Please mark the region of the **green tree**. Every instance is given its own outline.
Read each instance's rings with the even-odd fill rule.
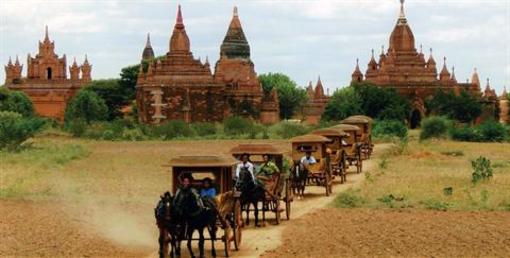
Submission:
[[[273,88],[276,88],[278,94],[280,109],[280,117],[284,119],[288,119],[292,117],[296,111],[306,103],[307,99],[306,89],[298,87],[296,83],[288,76],[284,74],[280,73],[268,73],[266,74],[261,74],[258,78],[262,85],[265,93],[269,93]]]
[[[92,91],[84,89],[82,89],[74,96],[68,104],[66,109],[65,116],[65,121],[70,122],[76,119],[82,119],[89,123],[93,121],[101,121],[106,119],[108,115],[108,108],[105,103],[105,101]]]
[[[403,121],[407,119],[411,108],[409,101],[404,97],[400,95],[392,88],[382,88],[370,83],[358,83],[353,85],[356,91],[359,95],[362,101],[362,111],[365,115],[382,120],[396,120]]]
[[[432,99],[426,102],[426,105],[428,112],[437,115],[443,115],[463,123],[468,123],[473,122],[476,118],[480,116],[482,112],[482,105],[475,96],[471,96],[466,90],[462,90],[459,96],[455,95],[453,91],[446,92],[439,90],[433,97]]]
[[[26,117],[32,116],[34,113],[34,108],[32,103],[26,94],[22,92],[18,91],[10,91],[4,87],[0,87],[0,111],[10,111],[18,113]]]
[[[339,121],[348,117],[349,116],[359,114],[363,112],[362,107],[362,100],[360,96],[353,87],[345,87],[347,88],[338,89],[334,92],[331,98],[326,107],[321,119],[327,121]]]
[[[107,119],[110,120],[114,120],[114,119],[122,116],[121,109],[127,105],[131,104],[132,98],[131,93],[127,92],[120,84],[120,80],[114,79],[104,79],[100,80],[93,80],[83,89],[93,92],[103,99],[105,103],[108,108],[108,114]]]

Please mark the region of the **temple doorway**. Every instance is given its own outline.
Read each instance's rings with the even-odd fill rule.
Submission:
[[[52,70],[49,66],[47,69],[47,79],[50,80],[52,79]]]
[[[419,110],[415,109],[411,114],[410,123],[410,127],[411,129],[415,129],[419,127],[422,119],[421,114]]]

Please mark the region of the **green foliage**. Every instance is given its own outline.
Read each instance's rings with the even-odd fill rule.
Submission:
[[[287,121],[283,121],[281,122],[276,124],[272,126],[271,125],[270,131],[271,131],[273,135],[277,135],[279,137],[277,138],[288,139],[297,136],[306,134],[310,132],[310,128],[304,125],[299,123],[295,123]]]
[[[126,88],[122,87],[117,79],[104,79],[102,80],[94,80],[89,83],[84,89],[85,90],[93,92],[103,100],[108,108],[108,112],[107,119],[112,120],[122,116],[121,110],[124,106],[129,105],[134,97],[134,93],[126,92]]]
[[[87,128],[87,124],[85,120],[81,118],[76,118],[78,119],[74,119],[69,122],[67,128],[70,133],[75,137],[81,137],[86,132]]]
[[[379,120],[374,123],[373,127],[372,132],[374,136],[379,138],[384,137],[393,137],[406,138],[408,134],[408,130],[406,125],[403,122],[395,120]]]
[[[453,187],[446,187],[444,188],[443,189],[443,194],[446,196],[451,196],[453,193]]]
[[[475,142],[480,141],[481,137],[478,132],[474,127],[472,127],[465,125],[467,126],[461,127],[452,127],[449,131],[450,136],[452,140],[460,141]]]
[[[362,106],[362,100],[360,95],[356,92],[355,88],[351,87],[346,87],[348,88],[337,89],[333,94],[330,100],[326,106],[325,110],[320,120],[331,121],[339,121],[344,119],[349,116],[363,113]]]
[[[479,182],[480,181],[485,181],[489,179],[493,176],[493,169],[492,169],[490,160],[482,156],[481,156],[476,159],[477,160],[471,161],[471,164],[473,169],[472,176],[472,182],[475,184]]]
[[[194,132],[190,126],[183,121],[181,120],[171,120],[153,128],[153,135],[163,140],[168,140],[173,139],[179,137],[189,137],[194,135]]]
[[[215,124],[207,122],[196,122],[198,123],[193,123],[191,126],[198,136],[202,136],[213,135],[217,133],[216,127]]]
[[[79,118],[83,119],[88,123],[94,121],[98,121],[105,120],[108,115],[108,108],[105,103],[106,102],[95,93],[88,90],[82,89],[74,96],[68,104],[66,109],[65,116],[65,121],[68,122],[74,119],[78,119]]]
[[[390,208],[401,207],[405,207],[405,205],[403,202],[407,199],[403,196],[396,196],[392,194],[387,194],[389,195],[384,195],[376,200],[380,201],[379,202],[383,203]]]
[[[482,112],[482,105],[475,97],[470,95],[466,90],[462,90],[459,96],[456,96],[453,91],[446,92],[439,90],[434,96],[433,98],[425,102],[428,111],[432,114],[445,116],[463,123],[469,123],[475,120]]]
[[[392,88],[382,88],[370,83],[358,83],[353,86],[363,102],[361,102],[362,113],[370,117],[371,117],[383,120],[396,120],[403,121],[408,118],[409,113],[411,106],[408,100],[400,95]]]
[[[32,116],[34,113],[34,108],[32,103],[26,94],[20,91],[10,91],[4,87],[0,87],[0,111],[9,111],[18,113],[26,117]]]
[[[495,121],[490,120],[484,122],[478,126],[478,130],[480,134],[481,138],[482,141],[489,142],[500,142],[504,141],[507,137],[507,131],[504,125]]]
[[[420,140],[422,140],[432,138],[442,138],[446,136],[449,129],[451,125],[451,121],[444,117],[436,116],[432,116],[424,119],[421,123],[421,127],[422,129],[420,135]]]
[[[223,124],[224,132],[225,134],[230,135],[239,135],[246,134],[250,133],[252,125],[253,125],[252,121],[249,120],[238,116],[233,116],[224,120]]]
[[[31,117],[27,118],[18,113],[7,111],[0,111],[0,149],[6,149],[10,151],[18,150],[22,143],[31,137],[33,137],[37,132],[41,131],[45,124],[45,121],[42,119]]]
[[[352,86],[336,90],[327,106],[323,115],[322,119],[328,121],[338,121],[352,115],[363,114],[375,118],[383,120],[394,120],[403,121],[408,118],[409,111],[411,106],[408,100],[398,94],[395,90],[388,88],[384,88],[378,87],[370,83],[357,83]]]
[[[337,197],[336,197],[333,203],[334,207],[345,208],[352,208],[361,207],[366,201],[363,197],[358,194],[360,193],[351,190],[340,193]]]
[[[305,104],[307,100],[307,96],[305,88],[299,88],[295,82],[286,75],[281,73],[268,73],[266,74],[261,74],[258,78],[262,85],[265,93],[269,93],[273,88],[276,88],[278,94],[280,109],[280,117],[283,119],[290,119],[294,114],[297,110]]]

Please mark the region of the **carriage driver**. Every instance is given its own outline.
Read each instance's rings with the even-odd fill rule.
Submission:
[[[273,175],[276,173],[280,173],[279,169],[274,162],[270,159],[270,155],[269,154],[265,154],[261,157],[263,157],[263,162],[261,166],[260,167],[260,171],[257,176],[257,179],[261,181],[262,185],[268,190],[272,190],[273,186],[275,182],[273,180]]]
[[[174,201],[174,205],[177,205],[178,207],[182,207],[183,203],[182,202],[182,197],[191,194],[195,199],[200,208],[204,208],[204,205],[200,197],[200,195],[196,189],[192,187],[191,182],[193,179],[192,175],[188,173],[180,175],[180,183],[181,183],[175,195]]]
[[[254,166],[249,160],[249,154],[245,153],[241,155],[241,161],[238,163],[236,168],[234,181],[237,181],[239,178],[241,170],[246,169],[250,174],[253,180],[254,183],[255,181],[254,170]]]

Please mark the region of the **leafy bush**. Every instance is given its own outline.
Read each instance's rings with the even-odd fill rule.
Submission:
[[[115,135],[113,131],[111,130],[106,130],[103,132],[102,139],[105,140],[113,140],[115,139]]]
[[[136,141],[141,141],[145,139],[147,139],[146,138],[143,132],[138,128],[134,129],[127,129],[123,131],[122,138],[123,140]]]
[[[475,184],[482,180],[487,180],[493,176],[493,169],[492,169],[490,160],[484,157],[481,156],[476,159],[477,160],[471,161],[471,164],[473,169],[472,178],[472,182]]]
[[[251,129],[253,123],[249,120],[238,116],[233,116],[224,120],[223,124],[224,128],[224,133],[228,135],[238,135],[250,133]]]
[[[269,129],[273,132],[272,133],[283,139],[288,139],[297,136],[307,134],[310,130],[310,128],[305,125],[299,123],[295,123],[287,121],[284,121],[274,125]]]
[[[481,137],[475,128],[467,126],[463,126],[465,127],[455,128],[457,127],[452,127],[449,132],[451,139],[458,141],[476,142],[481,140]]]
[[[420,140],[422,140],[432,138],[441,138],[445,137],[450,127],[451,123],[451,121],[444,117],[436,116],[430,116],[432,117],[425,118],[421,123],[421,127],[422,129],[420,135]]]
[[[37,118],[24,118],[21,114],[13,112],[7,111],[0,111],[0,149],[17,150],[21,145],[21,144],[41,130],[45,124],[44,120]]]
[[[194,135],[194,132],[190,126],[183,121],[181,120],[171,120],[153,128],[152,132],[154,136],[164,140],[169,140],[178,137],[189,137]]]
[[[83,136],[87,129],[87,124],[85,120],[81,118],[77,118],[72,120],[68,123],[67,130],[75,137],[79,137]]]
[[[482,112],[482,105],[476,97],[474,97],[464,90],[461,91],[460,95],[457,95],[452,91],[445,92],[440,89],[433,97],[432,99],[426,101],[426,106],[430,113],[437,115],[443,115],[460,122],[467,123],[474,121]]]
[[[373,132],[374,137],[385,137],[389,136],[391,137],[393,136],[401,138],[406,138],[408,133],[408,131],[407,127],[403,122],[395,120],[383,120],[381,121],[376,121],[374,124],[372,132]]]
[[[341,192],[334,200],[334,204],[336,207],[345,208],[352,208],[361,207],[366,201],[365,199],[356,192],[352,191]]]
[[[34,113],[34,108],[32,103],[26,94],[22,92],[18,91],[10,91],[6,89],[0,92],[0,111],[9,111],[18,113],[26,117],[32,116]]]
[[[479,125],[478,128],[481,138],[482,141],[493,142],[500,142],[504,141],[507,137],[507,132],[505,126],[500,123],[490,120]]]
[[[202,136],[213,135],[217,133],[215,124],[206,122],[196,122],[198,123],[193,123],[191,126],[198,136]]]
[[[80,118],[89,123],[93,121],[101,121],[106,119],[108,115],[108,108],[106,105],[104,100],[99,97],[96,93],[81,89],[71,100],[68,104],[65,113],[65,118],[66,122],[75,119]]]

